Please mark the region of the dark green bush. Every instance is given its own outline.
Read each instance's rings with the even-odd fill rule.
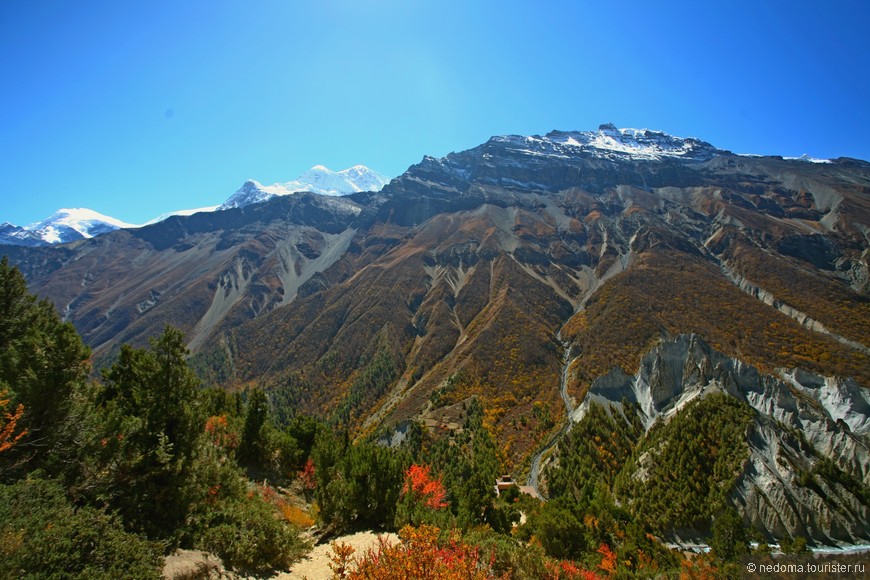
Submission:
[[[125,531],[120,521],[104,511],[89,507],[74,507],[67,499],[60,485],[33,475],[10,486],[0,486],[0,578],[97,579],[160,579],[162,563],[160,545],[148,541],[137,535]]]
[[[810,550],[807,546],[807,540],[803,537],[799,536],[793,539],[793,538],[786,536],[780,542],[781,551],[785,554],[809,554]]]
[[[583,525],[563,500],[553,500],[543,505],[539,512],[530,517],[527,525],[528,531],[537,538],[548,555],[561,559],[576,559],[589,549]]]
[[[491,563],[493,573],[499,577],[503,577],[523,579],[542,578],[548,574],[545,564],[548,560],[541,545],[518,540],[514,538],[488,530],[484,527],[479,527],[462,538],[467,542],[480,548],[482,561]]]
[[[198,547],[218,555],[226,565],[248,573],[262,573],[280,569],[285,569],[303,553],[305,546],[299,538],[297,530],[281,519],[275,508],[255,493],[249,496],[221,501],[203,515],[201,534],[197,541]]]

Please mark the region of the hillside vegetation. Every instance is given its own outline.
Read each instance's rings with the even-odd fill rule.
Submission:
[[[116,361],[96,380],[88,379],[87,349],[50,306],[28,295],[19,272],[0,262],[0,307],[7,315],[2,326],[4,399],[3,442],[0,453],[0,572],[5,577],[33,574],[78,578],[159,578],[164,554],[179,546],[216,552],[231,568],[250,574],[285,568],[305,550],[295,525],[310,525],[314,521],[272,485],[254,484],[244,474],[294,486],[315,505],[316,520],[327,530],[401,529],[401,546],[381,548],[379,557],[354,561],[337,546],[336,569],[385,579],[415,563],[428,561],[446,577],[473,569],[479,578],[588,578],[638,570],[678,570],[681,558],[643,534],[644,520],[627,521],[598,486],[574,496],[591,507],[586,516],[559,502],[543,504],[511,488],[497,496],[492,485],[506,464],[487,423],[488,411],[476,397],[462,403],[463,428],[447,438],[412,422],[400,447],[394,450],[364,440],[355,442],[316,419],[277,413],[260,389],[234,395],[203,388],[186,365],[182,334],[169,327],[144,350],[123,345]],[[586,443],[584,428],[615,441],[613,428],[631,443],[638,431],[612,422],[599,412],[597,423],[579,427],[572,441]],[[594,435],[606,483],[612,480],[618,462],[626,458],[625,446],[613,455],[604,452],[602,436]],[[31,380],[40,368],[53,396],[36,405],[32,389],[47,384]],[[359,381],[375,381],[390,369],[377,361]],[[593,530],[578,542],[565,542],[566,535],[591,524]],[[529,514],[527,524],[519,525],[521,510]]]
[[[123,346],[117,359],[96,381],[88,379],[89,353],[70,324],[61,322],[51,305],[28,294],[21,274],[4,259],[0,263],[0,387],[7,396],[1,403],[17,412],[0,414],[0,429],[7,445],[0,445],[0,570],[1,577],[114,578],[159,578],[163,554],[179,546],[211,550],[242,571],[258,572],[285,567],[305,549],[294,526],[281,518],[266,492],[247,481],[236,462],[234,437],[215,412],[234,408],[237,419],[244,406],[239,399],[234,404],[221,393],[202,390],[186,363],[187,352],[181,332],[169,327],[146,350]]]
[[[870,384],[870,357],[823,334],[808,331],[795,321],[742,292],[717,269],[690,254],[649,251],[641,255],[633,268],[615,276],[591,298],[584,311],[574,316],[564,328],[563,334],[575,344],[580,357],[574,368],[578,400],[594,379],[608,372],[616,365],[629,374],[634,372],[642,355],[662,337],[691,333],[701,335],[717,350],[745,361],[765,372],[771,372],[777,368],[803,368],[824,375],[852,376],[864,384]],[[861,304],[853,299],[852,304],[859,309]]]

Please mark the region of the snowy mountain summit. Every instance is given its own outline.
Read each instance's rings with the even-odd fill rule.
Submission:
[[[2,233],[9,239],[0,240],[0,243],[9,243],[17,245],[39,245],[64,243],[86,238],[90,238],[104,233],[122,228],[136,227],[135,226],[86,208],[65,208],[57,211],[46,219],[22,228],[8,224],[4,224]]]
[[[303,191],[332,196],[341,196],[364,191],[380,191],[389,179],[363,165],[357,165],[341,171],[335,172],[322,165],[316,165],[292,181],[265,186],[254,180],[247,180],[219,209],[229,209],[261,202],[277,195],[288,195]]]
[[[274,196],[306,191],[331,196],[342,196],[365,191],[379,191],[390,181],[387,177],[362,165],[357,165],[342,171],[334,172],[321,165],[316,165],[292,181],[265,186],[254,180],[248,180],[222,205],[164,213],[144,224],[130,224],[85,208],[61,209],[42,221],[23,227],[7,223],[0,224],[0,245],[40,246],[65,243],[92,237],[122,228],[136,228],[153,224],[175,215],[185,216],[200,212],[208,212],[239,207],[264,201]]]
[[[543,136],[524,137],[512,135],[492,138],[491,142],[502,143],[513,149],[521,147],[526,154],[554,157],[573,157],[579,154],[602,158],[628,158],[653,161],[671,158],[702,161],[727,152],[717,149],[712,145],[699,139],[675,137],[663,132],[645,129],[619,128],[610,123],[601,125],[597,131],[553,131]]]

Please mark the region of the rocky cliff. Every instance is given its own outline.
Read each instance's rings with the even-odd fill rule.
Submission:
[[[637,373],[630,377],[619,369],[593,382],[584,401],[573,413],[571,421],[580,422],[593,404],[601,404],[620,414],[638,409],[646,430],[677,415],[689,402],[716,393],[726,393],[754,409],[748,440],[749,452],[729,496],[751,527],[764,531],[768,540],[802,536],[822,543],[853,542],[870,540],[870,496],[867,492],[870,476],[870,402],[867,390],[858,386],[853,380],[819,376],[797,370],[775,376],[762,374],[752,367],[716,351],[696,335],[682,335],[658,345],[642,358]],[[654,456],[638,460],[638,466],[656,461]]]

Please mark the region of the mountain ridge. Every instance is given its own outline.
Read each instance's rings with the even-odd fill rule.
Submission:
[[[773,157],[738,156],[695,140],[668,141],[654,132],[619,132],[620,144],[610,127],[594,132],[552,133],[546,138],[494,138],[476,147],[440,158],[425,157],[379,191],[333,197],[304,193],[219,212],[174,217],[139,230],[121,231],[57,248],[9,249],[36,292],[51,298],[95,350],[97,360],[108,359],[121,342],[142,343],[169,321],[186,331],[196,369],[207,382],[235,390],[264,385],[276,407],[320,415],[363,436],[398,429],[414,420],[445,437],[459,427],[463,407],[476,397],[486,408],[486,425],[498,442],[508,466],[522,476],[543,443],[558,437],[568,406],[582,405],[599,380],[616,371],[631,377],[654,349],[678,336],[696,336],[721,356],[771,377],[788,368],[820,377],[851,377],[858,389],[870,386],[868,263],[870,259],[870,165],[845,160],[817,163]],[[796,510],[794,526],[779,527],[755,504],[737,502],[742,514],[778,538],[786,530],[810,530],[818,541],[846,541],[840,531],[809,526],[810,511]],[[845,440],[865,421],[859,408],[851,418],[829,416],[831,440]],[[818,452],[852,474],[855,466],[827,448]],[[786,489],[777,501],[799,501],[803,492]],[[634,146],[643,150],[639,157],[624,152]],[[682,378],[672,388],[690,388]]]
[[[172,216],[227,209],[264,201],[276,195],[288,195],[301,191],[308,191],[325,195],[348,195],[365,191],[379,191],[391,180],[363,165],[359,164],[340,171],[332,171],[322,165],[316,165],[292,181],[265,185],[253,179],[247,180],[237,191],[221,204],[192,209],[165,212],[143,224],[129,224],[84,208],[75,211],[92,213],[101,224],[88,228],[83,217],[75,220],[72,226],[65,225],[59,212],[74,211],[62,209],[40,222],[22,227],[7,222],[0,230],[0,244],[19,245],[37,245],[67,242],[121,228],[132,228],[150,225]],[[508,135],[491,137],[486,143],[498,143],[528,148],[524,152],[545,156],[568,158],[564,151],[573,149],[602,158],[617,159],[627,157],[634,161],[660,161],[664,158],[691,160],[708,160],[717,155],[736,155],[694,137],[680,138],[664,132],[646,129],[618,128],[610,122],[599,126],[598,131],[571,131],[553,130],[543,136],[537,135],[530,136]],[[805,154],[799,157],[784,157],[753,154],[737,154],[738,157],[770,158],[811,163],[870,165],[867,161],[848,158],[816,159]],[[440,161],[426,155],[423,161]],[[536,185],[518,183],[514,185]]]
[[[197,213],[230,209],[261,202],[278,195],[290,195],[305,191],[334,196],[342,196],[365,191],[378,191],[390,180],[379,173],[359,164],[335,173],[322,165],[316,165],[292,181],[265,186],[252,179],[245,182],[241,188],[221,204],[199,208],[166,212],[143,224],[130,224],[85,208],[61,209],[45,219],[28,226],[21,227],[7,222],[0,226],[0,245],[18,245],[31,246],[61,244],[92,237],[119,229],[128,229],[148,226],[174,216],[188,216]]]

